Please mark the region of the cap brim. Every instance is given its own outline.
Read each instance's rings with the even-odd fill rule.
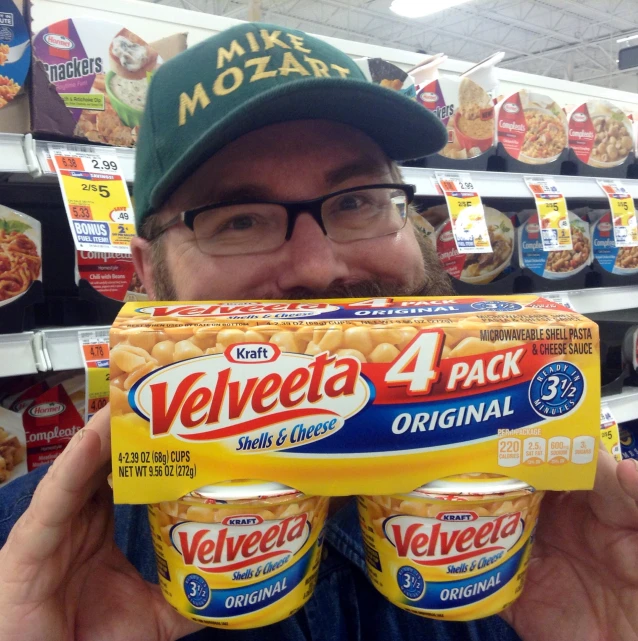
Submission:
[[[225,146],[245,134],[275,123],[297,120],[318,119],[331,120],[355,127],[373,139],[393,161],[403,161],[424,157],[440,150],[447,142],[447,130],[434,115],[415,101],[397,92],[369,82],[335,78],[320,78],[288,83],[248,100],[203,131],[199,139],[165,171],[163,176],[151,193],[151,206],[154,210],[161,206],[171,192],[196,170],[200,165]]]

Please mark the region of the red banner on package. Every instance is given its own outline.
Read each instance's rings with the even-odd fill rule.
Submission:
[[[583,103],[571,113],[569,123],[568,136],[569,145],[574,151],[576,155],[583,163],[588,164],[595,143],[596,135],[595,128],[590,116],[587,104]]]
[[[27,448],[27,463],[29,471],[52,462],[64,449],[75,433],[84,426],[84,422],[67,393],[62,385],[57,385],[34,399],[32,403],[23,413],[23,424],[26,436]]]
[[[77,266],[79,278],[85,280],[98,292],[106,296],[120,301],[124,301],[131,286],[134,275],[134,267],[130,254],[119,254],[107,252],[77,251]]]
[[[498,141],[502,143],[506,151],[514,158],[518,158],[521,152],[527,129],[525,116],[518,93],[513,93],[502,105],[498,114],[497,133]]]

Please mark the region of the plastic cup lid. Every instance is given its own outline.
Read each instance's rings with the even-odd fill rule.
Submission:
[[[482,495],[503,494],[528,490],[533,491],[533,488],[523,481],[506,477],[484,478],[468,475],[466,476],[455,476],[431,482],[417,489],[413,494],[418,494],[465,495]]]
[[[299,492],[293,488],[276,482],[266,482],[255,480],[240,480],[236,481],[231,481],[221,484],[203,486],[192,493],[191,495],[223,501],[242,500],[256,500],[260,498],[272,498],[283,496],[298,494]]]

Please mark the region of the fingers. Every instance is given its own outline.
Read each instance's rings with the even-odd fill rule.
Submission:
[[[627,459],[617,464],[616,471],[617,479],[621,488],[630,499],[636,503],[638,503],[638,461],[634,459]]]
[[[53,553],[68,534],[68,526],[101,484],[105,482],[110,457],[109,442],[109,411],[99,411],[88,424],[75,435],[63,453],[40,482],[30,506],[15,526],[7,542],[11,547],[10,554],[14,562],[29,564],[41,562]]]
[[[600,448],[594,490],[590,498],[590,503],[597,517],[606,524],[618,527],[638,527],[638,507],[635,503],[638,499],[638,470],[630,461],[625,461],[619,464],[607,451]]]

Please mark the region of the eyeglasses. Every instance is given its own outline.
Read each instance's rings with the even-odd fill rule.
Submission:
[[[358,240],[370,239],[393,234],[401,230],[406,224],[409,205],[414,197],[415,189],[414,185],[398,184],[379,184],[340,190],[316,199],[301,201],[277,202],[246,200],[215,203],[184,211],[159,229],[149,240],[154,240],[177,223],[182,222],[193,231],[199,250],[208,255],[219,256],[264,253],[275,251],[291,238],[297,218],[303,213],[309,214],[316,222],[327,237],[338,243],[347,243]]]

